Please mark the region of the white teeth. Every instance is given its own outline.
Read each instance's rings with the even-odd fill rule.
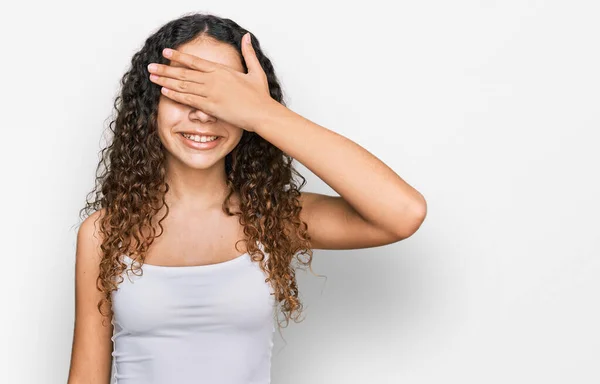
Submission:
[[[217,139],[219,137],[217,136],[205,136],[195,135],[191,135],[184,133],[182,133],[183,136],[189,139],[194,141],[203,143],[213,141]]]

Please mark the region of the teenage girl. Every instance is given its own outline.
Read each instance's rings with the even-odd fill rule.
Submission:
[[[86,200],[87,217],[78,229],[76,255],[76,316],[68,384],[116,383],[121,384],[177,383],[262,384],[270,383],[270,362],[276,313],[282,313],[286,322],[297,319],[301,309],[294,269],[312,263],[312,249],[352,249],[384,246],[412,236],[426,217],[426,202],[422,195],[371,153],[349,139],[312,122],[287,108],[272,64],[261,49],[258,38],[231,20],[205,14],[190,14],[167,23],[147,39],[142,49],[133,55],[130,68],[121,79],[121,92],[115,102],[116,115],[110,124],[113,140],[102,151],[92,201]],[[333,196],[300,191],[306,181],[291,165],[295,158],[341,195]]]

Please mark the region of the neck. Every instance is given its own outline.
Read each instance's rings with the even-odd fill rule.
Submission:
[[[224,159],[207,169],[195,169],[182,164],[174,165],[171,163],[167,167],[166,181],[169,185],[169,190],[165,197],[167,204],[171,207],[183,207],[187,209],[207,209],[221,206],[228,192],[226,180],[225,165]]]

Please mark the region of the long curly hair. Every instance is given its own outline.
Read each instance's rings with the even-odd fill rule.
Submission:
[[[169,64],[161,53],[164,47],[176,48],[203,35],[233,46],[241,55],[241,38],[247,31],[232,20],[207,14],[187,14],[164,25],[148,38],[142,48],[132,56],[131,66],[121,79],[121,89],[114,102],[114,113],[108,127],[112,133],[108,143],[101,151],[95,177],[95,188],[87,195],[85,206],[80,212],[81,220],[95,211],[100,211],[101,257],[97,287],[104,295],[97,306],[101,314],[109,318],[113,315],[111,294],[123,280],[122,274],[127,266],[118,257],[125,252],[139,263],[132,263],[140,270],[149,247],[164,230],[161,223],[170,211],[164,197],[170,188],[165,179],[165,149],[157,134],[157,115],[160,87],[150,82],[147,66],[150,62]],[[244,232],[248,253],[268,276],[265,282],[271,282],[276,303],[284,316],[285,328],[292,318],[296,323],[303,308],[299,295],[294,269],[309,266],[312,273],[312,253],[308,225],[300,219],[300,190],[306,183],[305,179],[293,166],[291,157],[255,133],[244,130],[240,142],[225,158],[228,193],[221,207],[228,216],[238,215]],[[266,73],[271,97],[285,106],[283,94],[272,64],[263,52],[258,39],[252,34],[252,43],[261,66]],[[231,196],[235,193],[240,195],[240,212],[232,212],[229,205]],[[152,225],[153,219],[165,206],[167,211],[158,222],[161,232]],[[266,258],[256,241],[262,244],[270,257]],[[307,256],[306,260],[300,259],[301,254]],[[278,321],[279,330],[283,323]]]

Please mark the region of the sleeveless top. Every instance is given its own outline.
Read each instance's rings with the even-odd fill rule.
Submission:
[[[113,342],[112,383],[117,384],[210,384],[270,384],[271,357],[273,344],[275,302],[271,285],[265,282],[267,276],[247,252],[234,259],[214,264],[191,266],[163,266],[143,264],[142,271],[131,272],[127,268],[122,275],[124,279],[112,293],[113,307]],[[126,255],[122,255],[122,259],[129,267],[134,261]],[[262,244],[256,243],[263,250]]]

